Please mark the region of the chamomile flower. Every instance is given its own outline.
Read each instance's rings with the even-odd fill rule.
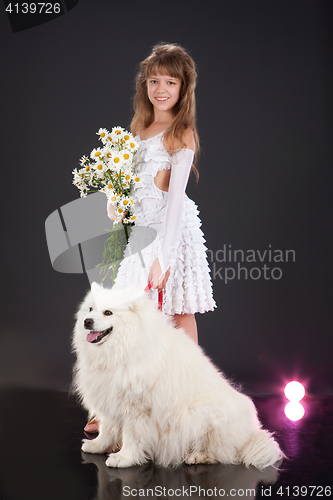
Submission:
[[[111,133],[105,128],[100,128],[97,133],[103,145],[104,146],[93,149],[89,156],[81,156],[80,163],[81,168],[73,170],[73,184],[79,189],[81,197],[85,197],[89,192],[90,188],[106,194],[107,199],[111,201],[115,206],[116,223],[121,221],[125,224],[129,224],[133,223],[136,217],[133,213],[134,201],[130,194],[132,187],[141,183],[140,175],[134,172],[133,159],[138,147],[138,143],[131,133],[121,127],[113,127]]]
[[[100,128],[97,133],[98,136],[99,134],[99,139],[101,140],[103,144],[106,144],[107,142],[107,138],[110,134],[108,130],[105,128]]]
[[[91,159],[95,160],[101,156],[103,156],[103,152],[101,148],[95,148],[91,151],[90,155]]]
[[[127,210],[133,205],[133,200],[127,196],[120,198],[119,204],[120,208],[123,208]]]
[[[107,145],[111,145],[112,146],[114,144],[112,136],[110,132],[106,135],[106,143]]]
[[[80,158],[79,162],[81,166],[84,166],[87,161],[88,161],[88,157],[84,155]]]
[[[126,167],[131,167],[133,158],[133,155],[131,151],[125,149],[123,150],[122,151],[123,157],[125,164]]]
[[[82,185],[82,183],[81,179],[78,179],[74,178],[72,183],[77,187],[79,188],[77,189],[81,189]]]
[[[80,171],[78,172],[76,168],[72,173],[73,173],[73,178],[74,176],[73,183],[79,187],[84,181],[84,174]]]
[[[98,177],[96,178],[101,179],[105,174],[106,166],[104,162],[102,161],[97,161],[94,165],[94,174]]]
[[[131,185],[132,177],[130,173],[125,171],[122,177],[122,184],[125,189],[130,189]]]
[[[112,155],[110,159],[108,159],[109,166],[112,168],[121,169],[125,162],[124,158],[123,157],[123,152],[121,151],[112,151]]]
[[[131,140],[132,138],[133,140],[133,135],[131,133],[127,133],[126,130],[122,139],[124,142],[125,143]]]
[[[116,216],[116,222],[122,219],[124,215],[125,209],[121,207],[118,207],[118,208],[114,210],[114,212]]]
[[[82,188],[80,191],[80,197],[82,198],[86,197],[88,193],[87,188]]]
[[[136,187],[138,187],[142,186],[142,180],[140,176],[136,174],[133,175],[133,180],[135,184]]]
[[[111,132],[111,136],[114,142],[119,142],[117,141],[123,139],[124,135],[126,135],[126,132],[124,128],[120,127],[113,127]]]
[[[99,190],[99,192],[106,194],[107,198],[108,199],[109,199],[114,196],[113,184],[111,183],[104,186],[104,187]]]
[[[132,135],[129,140],[125,142],[125,148],[130,150],[133,153],[137,151],[139,144],[133,137]]]
[[[114,186],[112,182],[111,182],[104,187],[105,191],[104,191],[108,199],[111,199],[109,198],[114,197]],[[116,200],[116,197],[115,198]]]
[[[87,186],[81,174],[79,174],[74,176],[73,183],[80,191],[80,195],[82,198],[82,192],[85,192],[86,195],[87,191]]]
[[[119,199],[120,199],[121,195],[120,193],[114,193],[114,194],[110,196],[109,200],[113,203],[118,203]]]
[[[83,179],[83,177],[85,178],[90,175],[89,173],[91,170],[91,164],[87,164],[79,170],[79,174]]]
[[[120,136],[121,135],[125,135],[126,132],[125,129],[119,126],[117,126],[112,128],[112,133],[115,133]]]
[[[113,151],[113,148],[109,145],[107,145],[104,149],[104,157],[105,161],[107,161],[111,160]]]

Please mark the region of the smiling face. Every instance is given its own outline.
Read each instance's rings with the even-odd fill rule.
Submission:
[[[155,74],[151,75],[147,80],[147,89],[148,97],[150,101],[153,105],[155,110],[162,111],[171,111],[179,99],[181,86],[181,82],[179,79],[166,74],[162,74],[156,70]]]

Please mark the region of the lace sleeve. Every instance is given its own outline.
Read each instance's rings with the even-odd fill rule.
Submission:
[[[194,156],[194,151],[190,149],[184,149],[173,154],[172,159],[171,175],[169,185],[167,206],[166,211],[165,228],[161,254],[158,256],[163,275],[170,266],[174,252],[181,221],[183,201],[188,180]]]

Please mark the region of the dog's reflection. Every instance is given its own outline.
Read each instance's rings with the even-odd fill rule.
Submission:
[[[263,472],[253,467],[247,468],[242,465],[197,465],[189,466],[185,465],[172,469],[148,464],[126,468],[108,468],[105,464],[106,455],[82,453],[83,463],[96,465],[98,470],[98,489],[94,500],[116,500],[137,497],[170,499],[189,497],[193,499],[199,499],[211,497],[216,498],[224,497],[255,499],[259,483],[267,485],[276,482],[278,475],[278,468],[268,467]]]

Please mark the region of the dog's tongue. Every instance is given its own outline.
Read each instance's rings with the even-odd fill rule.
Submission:
[[[92,331],[87,334],[86,340],[91,343],[92,342],[103,332],[101,331]]]

